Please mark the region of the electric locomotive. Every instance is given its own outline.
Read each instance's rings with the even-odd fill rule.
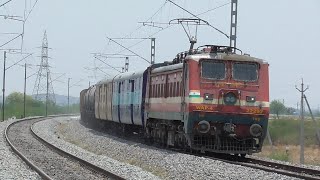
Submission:
[[[267,131],[269,112],[269,92],[268,65],[266,61],[243,54],[237,49],[225,46],[208,45],[195,49],[191,49],[187,52],[179,53],[173,61],[155,64],[140,72],[120,74],[111,79],[105,80],[81,93],[84,101],[80,106],[88,111],[80,111],[85,120],[93,115],[88,104],[94,109],[94,118],[115,123],[120,126],[139,127],[144,133],[145,138],[150,142],[157,142],[169,146],[173,146],[202,151],[242,155],[260,152]],[[94,99],[94,106],[90,100]],[[96,98],[85,98],[92,96]]]

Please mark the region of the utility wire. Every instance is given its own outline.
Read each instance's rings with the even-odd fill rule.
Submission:
[[[106,75],[110,76],[108,77],[112,76],[101,69],[97,67],[96,69],[97,69]]]
[[[57,80],[61,78],[61,77],[66,75],[64,72],[63,74],[54,79],[50,81],[50,84],[56,81],[59,81]]]
[[[168,0],[165,0],[165,1],[157,11],[150,17],[145,21],[149,21],[149,20],[154,18],[154,16],[155,16],[164,8],[167,3]],[[132,34],[136,32],[140,29],[146,25],[143,24],[139,26],[133,31],[124,37],[126,38],[132,36]],[[150,38],[154,35],[157,34],[162,31],[168,28],[170,26],[166,26],[168,27],[162,28],[160,30],[153,34],[148,37],[149,38]],[[138,42],[128,47],[129,49],[145,41],[145,39],[143,40]],[[124,51],[125,50],[122,50],[117,53],[114,54],[118,54]],[[149,63],[150,63],[147,59],[146,61]],[[109,42],[111,41],[109,38]],[[145,61],[145,58],[141,58],[144,59]]]
[[[171,0],[166,0],[170,2],[184,11],[197,18],[203,20],[200,18],[196,15],[186,9],[179,5],[175,3]],[[208,22],[207,21],[207,25],[211,27],[217,31],[224,35],[229,39],[230,37],[225,33],[217,28],[213,26]]]
[[[167,3],[168,0],[165,0],[165,1],[159,9],[150,17],[145,21],[148,21],[154,18],[154,16],[158,14],[164,7]],[[126,37],[130,37],[133,33],[137,31],[143,27],[145,26],[143,24],[141,25],[129,34],[130,35],[124,36]]]
[[[19,63],[25,59],[32,55],[33,54],[30,54],[28,55],[22,59],[18,61],[12,65],[6,68],[5,70],[7,70]]]
[[[169,28],[170,27],[172,26],[169,25],[165,27],[166,28],[161,29],[158,31],[154,33],[147,37],[150,38],[159,33],[162,31],[163,31]],[[147,39],[144,39],[128,47],[129,49],[134,47],[140,44],[146,40]],[[123,52],[125,50],[122,50],[116,53],[114,54],[119,54]]]
[[[0,48],[8,44],[16,39],[22,35],[23,34],[19,34],[19,35],[15,37],[7,42],[1,45]]]
[[[36,0],[34,4],[33,5],[33,6],[24,20],[26,22],[29,17],[29,16],[33,10],[36,5],[38,1],[39,0]]]
[[[202,13],[196,15],[199,16],[200,16],[207,13],[215,10],[225,6],[231,4],[231,2],[227,3],[226,3],[216,7],[208,10]]]
[[[0,7],[1,7],[12,1],[13,0],[8,0],[8,1],[0,5]]]
[[[139,55],[133,51],[126,47],[114,40],[108,37],[107,37],[109,40],[115,43],[125,49],[139,57],[149,63],[152,63],[149,61],[145,58]]]
[[[83,79],[80,79],[80,80],[73,84],[68,87],[70,88],[74,86],[81,86],[77,83],[79,83],[83,81]]]
[[[104,61],[100,59],[95,56],[94,58],[100,61],[106,65],[117,71],[121,73],[122,72],[117,69],[113,67]]]

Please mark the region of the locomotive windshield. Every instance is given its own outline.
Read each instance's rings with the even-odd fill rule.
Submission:
[[[234,63],[233,66],[233,79],[241,81],[256,81],[258,78],[258,69],[257,64],[255,64],[249,63],[251,64],[245,63]]]
[[[214,79],[218,80],[225,79],[226,74],[226,70],[225,63],[217,61],[211,61],[213,60],[207,61],[206,60],[201,62],[202,72],[202,78]]]

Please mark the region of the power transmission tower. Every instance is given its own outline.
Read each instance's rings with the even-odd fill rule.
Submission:
[[[46,31],[45,30],[42,44],[41,61],[37,75],[37,76],[33,91],[33,95],[35,95],[35,99],[37,100],[44,101],[44,100],[48,103],[48,101],[51,102],[55,103],[55,96],[51,78],[49,62],[48,61],[48,43]],[[46,99],[44,99],[44,95],[45,95]]]

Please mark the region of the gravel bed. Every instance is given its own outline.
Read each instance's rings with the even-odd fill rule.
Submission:
[[[160,179],[151,173],[144,170],[138,167],[131,165],[127,163],[120,162],[109,157],[101,154],[97,154],[89,151],[87,151],[78,146],[73,144],[82,143],[82,139],[77,139],[78,142],[74,141],[69,143],[61,139],[61,136],[56,133],[56,128],[61,128],[62,124],[70,121],[73,122],[79,122],[77,118],[64,117],[62,118],[56,118],[49,120],[42,121],[35,124],[33,128],[36,134],[43,138],[47,141],[65,151],[98,166],[107,170],[113,173],[121,176],[127,179]],[[89,131],[91,129],[85,129]]]
[[[120,168],[116,168],[118,172],[128,179],[156,179],[157,177],[161,179],[275,179],[279,180],[284,179],[297,179],[291,177],[263,171],[251,168],[230,164],[215,160],[169,151],[164,149],[160,149],[129,141],[93,130],[85,127],[81,124],[77,118],[57,118],[53,120],[40,122],[35,125],[35,128],[44,138],[61,146],[68,150],[88,158],[97,162],[107,168],[109,168],[110,161],[115,164],[123,164],[124,171]],[[148,176],[136,178],[140,172],[135,171],[127,172],[129,168],[135,167],[143,171]]]
[[[28,159],[35,165],[43,171],[50,177],[54,179],[83,179],[85,180],[90,179],[94,180],[95,179],[99,180],[102,179],[110,179],[106,177],[89,169],[78,162],[66,157],[62,156],[56,152],[52,150],[43,144],[33,137],[30,130],[30,126],[38,120],[29,120],[27,121],[20,122],[11,126],[8,133],[8,137],[17,149]]]
[[[38,180],[42,179],[36,172],[29,168],[30,167],[26,164],[16,155],[14,153],[6,142],[5,138],[4,137],[4,132],[6,127],[13,122],[18,120],[7,120],[9,121],[0,122],[0,136],[1,134],[0,143],[0,179],[4,180],[11,179],[21,179]]]

